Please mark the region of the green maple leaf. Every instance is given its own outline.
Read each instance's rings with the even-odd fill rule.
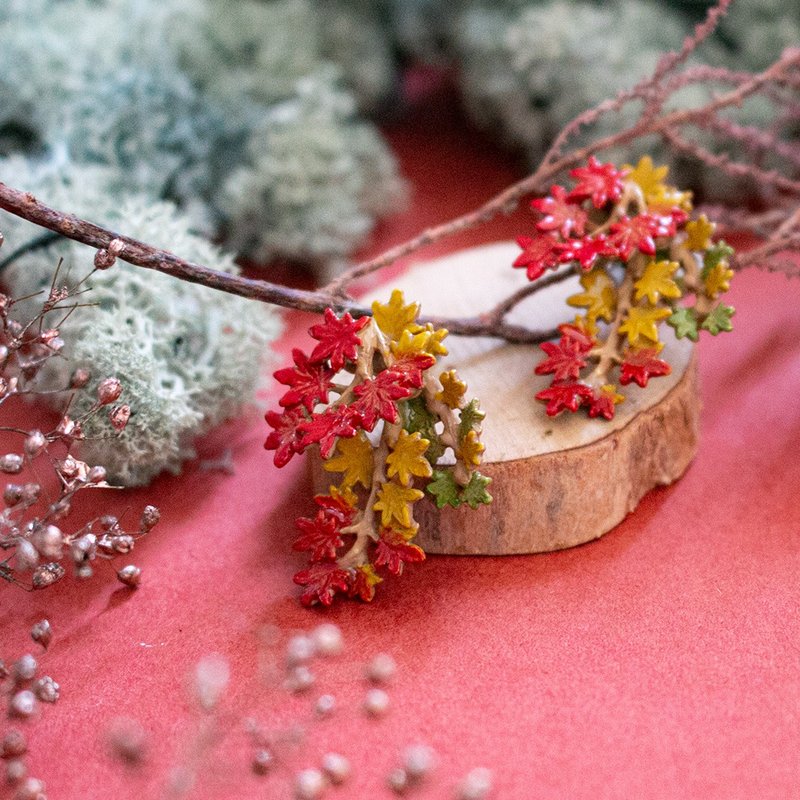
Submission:
[[[472,429],[479,433],[481,429],[481,424],[486,415],[480,408],[478,399],[472,399],[465,407],[461,409],[460,420],[458,432],[460,442]]]
[[[720,332],[730,332],[733,328],[731,320],[736,311],[733,307],[720,303],[710,312],[701,324],[701,328],[715,336]]]
[[[470,481],[461,494],[461,498],[462,502],[466,502],[472,509],[476,509],[480,504],[488,504],[492,502],[492,497],[485,488],[491,483],[491,479],[476,471],[471,474]]]
[[[675,334],[678,339],[686,337],[697,343],[699,337],[698,328],[698,322],[693,308],[678,307],[667,320],[667,324],[675,329]]]
[[[442,508],[448,504],[456,509],[461,503],[459,496],[459,487],[455,480],[452,470],[436,470],[433,474],[433,479],[426,485],[426,491],[433,495],[437,508]]]
[[[425,453],[427,459],[433,466],[443,454],[446,448],[442,444],[435,428],[437,417],[430,412],[425,404],[424,398],[421,396],[404,402],[400,404],[404,422],[404,428],[411,434],[419,432],[423,439],[427,439],[430,443]]]
[[[735,252],[733,248],[724,241],[720,240],[709,248],[704,255],[704,266],[702,274],[704,280],[707,273],[715,267],[722,261],[728,262]]]

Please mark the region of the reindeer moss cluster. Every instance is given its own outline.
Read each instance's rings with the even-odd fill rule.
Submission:
[[[195,455],[192,444],[197,436],[235,413],[252,394],[259,377],[267,346],[280,332],[278,313],[262,305],[117,262],[111,269],[93,274],[86,284],[89,290],[80,298],[91,306],[77,309],[60,328],[70,359],[50,359],[41,377],[44,390],[68,386],[71,371],[84,366],[94,378],[76,399],[75,412],[92,403],[97,381],[112,374],[123,383],[132,414],[124,433],[115,437],[105,417],[91,419],[81,454],[86,459],[106,465],[111,480],[126,485],[144,484],[164,470],[178,472],[183,461]],[[131,236],[181,253],[184,257],[219,270],[236,272],[233,260],[214,245],[191,232],[187,219],[168,202],[155,202],[135,193],[120,200],[113,185],[117,173],[105,167],[32,170],[24,159],[0,161],[0,171],[10,181],[57,205],[67,206],[117,230],[123,228]],[[69,276],[72,281],[90,271],[94,251],[76,243],[61,239],[15,258],[4,270],[4,280],[10,294],[23,297],[50,286],[55,265],[62,258],[59,282]],[[0,223],[7,240],[2,252],[5,257],[21,245],[42,239],[42,230],[2,213]]]

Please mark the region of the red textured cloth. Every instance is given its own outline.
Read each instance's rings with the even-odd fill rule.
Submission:
[[[118,588],[110,572],[80,585],[69,578],[48,592],[27,594],[0,586],[0,657],[10,659],[35,648],[26,635],[31,624],[46,615],[53,623],[56,639],[40,663],[62,686],[62,699],[28,725],[31,772],[47,781],[49,798],[161,798],[174,767],[202,761],[191,798],[289,798],[291,770],[315,765],[326,750],[337,750],[353,761],[353,778],[325,797],[370,800],[391,797],[384,780],[405,745],[419,740],[435,748],[440,764],[415,798],[451,798],[456,780],[475,765],[493,769],[497,800],[633,798],[790,798],[800,793],[800,457],[800,321],[797,284],[780,277],[747,272],[733,282],[736,332],[700,343],[703,405],[701,450],[685,477],[673,487],[652,492],[618,528],[593,544],[549,555],[496,558],[434,557],[381,586],[373,605],[344,602],[328,611],[301,609],[291,578],[304,559],[290,550],[293,518],[309,510],[310,485],[298,460],[279,472],[262,448],[266,427],[256,411],[211,435],[202,450],[210,458],[231,446],[237,474],[204,471],[192,463],[181,477],[159,479],[152,487],[108,500],[136,512],[148,501],[161,506],[163,522],[133,553],[144,574],[137,593]],[[390,133],[416,189],[409,211],[380,228],[373,251],[478,203],[512,180],[512,164],[445,117],[431,116]],[[285,632],[310,628],[324,620],[336,621],[346,634],[345,654],[316,666],[319,681],[310,694],[294,697],[264,680],[259,631],[268,623]],[[195,755],[205,723],[188,698],[186,676],[196,660],[213,651],[230,659],[233,682],[220,707],[220,743]],[[306,724],[305,741],[287,751],[287,767],[263,779],[249,773],[251,749],[240,720],[251,715],[272,730]],[[398,664],[388,716],[374,721],[361,714],[363,662],[379,650],[392,653]],[[119,766],[106,756],[103,733],[119,714],[139,719],[149,734],[149,758],[139,770]],[[511,237],[525,216],[465,235],[449,248]],[[291,346],[303,343],[310,316],[292,313],[279,348],[283,361]],[[335,694],[340,708],[328,721],[312,723],[312,701],[324,691]]]

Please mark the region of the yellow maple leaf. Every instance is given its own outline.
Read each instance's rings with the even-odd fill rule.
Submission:
[[[414,522],[412,527],[408,528],[396,524],[385,530],[387,530],[407,541],[411,541],[417,534],[419,530],[419,523]]]
[[[351,487],[359,483],[368,489],[372,482],[373,460],[373,449],[371,444],[363,433],[351,438],[340,438],[337,443],[337,454],[323,462],[323,468],[329,472],[343,472],[342,486]]]
[[[424,330],[428,331],[431,335],[426,348],[428,353],[433,356],[444,356],[448,354],[448,349],[441,343],[448,334],[448,330],[443,328],[439,329],[435,329],[431,323],[426,323]]]
[[[431,331],[422,329],[417,332],[413,332],[407,329],[402,332],[399,340],[391,342],[390,347],[393,354],[397,357],[401,357],[407,354],[428,353],[428,349],[431,338]]]
[[[715,298],[720,294],[729,290],[730,286],[730,280],[734,277],[734,272],[730,269],[727,261],[722,260],[706,273],[704,280],[704,285],[706,293],[710,298]]]
[[[462,440],[459,449],[459,456],[466,465],[478,466],[481,462],[481,456],[486,447],[480,441],[477,432],[471,429]]]
[[[437,393],[436,399],[446,404],[449,408],[454,409],[461,408],[464,402],[464,395],[467,388],[466,384],[459,379],[455,370],[450,370],[442,373],[439,377],[443,390]]]
[[[657,323],[671,314],[671,310],[667,308],[634,306],[630,308],[623,323],[619,326],[619,332],[627,334],[630,345],[634,346],[639,343],[641,337],[654,344],[659,342],[658,336]]]
[[[666,211],[676,206],[687,212],[691,212],[693,207],[692,203],[693,193],[690,191],[681,191],[672,186],[662,185],[654,192],[646,196],[646,201],[650,210],[661,210]]]
[[[600,318],[604,319],[608,322],[612,321],[616,304],[616,288],[613,281],[603,269],[597,268],[581,275],[580,282],[585,291],[569,297],[566,302],[573,307],[587,307],[587,320],[593,322]]]
[[[606,384],[601,387],[601,392],[610,398],[615,406],[625,401],[624,395],[618,393],[614,384]]]
[[[630,171],[626,178],[636,183],[642,191],[642,192],[649,203],[649,197],[658,193],[664,186],[664,181],[669,173],[669,166],[663,166],[655,167],[652,158],[648,155],[641,157],[635,168],[630,165],[624,165]]]
[[[408,330],[412,333],[417,333],[423,328],[415,323],[420,309],[418,303],[405,304],[404,296],[401,290],[394,289],[387,304],[381,304],[376,300],[372,305],[373,316],[379,328],[393,341],[399,340],[404,331]]]
[[[411,505],[424,496],[422,491],[412,487],[405,487],[398,483],[391,481],[381,485],[378,494],[378,499],[374,504],[373,509],[381,512],[381,524],[386,527],[390,527],[394,518],[403,528],[410,528],[414,525],[411,514]]]
[[[593,337],[597,335],[599,329],[594,320],[590,319],[588,316],[576,315],[573,321],[573,325],[588,335]]]
[[[351,507],[355,507],[358,500],[357,496],[351,487],[343,485],[338,487],[331,485],[328,491],[328,495],[335,500],[340,500]]]
[[[413,476],[422,477],[431,477],[433,468],[424,455],[430,443],[428,439],[424,439],[419,432],[410,434],[403,428],[386,461],[387,465],[387,473],[390,478],[396,475],[402,484],[408,485],[413,481]]]
[[[689,250],[696,251],[703,251],[707,250],[711,242],[711,237],[715,230],[716,225],[708,220],[704,213],[698,219],[688,222],[685,227],[687,234],[686,246]]]
[[[672,280],[672,276],[680,266],[677,262],[666,260],[657,261],[653,260],[647,266],[641,278],[634,284],[636,302],[646,296],[651,304],[655,305],[661,297],[673,299],[680,298],[682,293],[678,285]]]

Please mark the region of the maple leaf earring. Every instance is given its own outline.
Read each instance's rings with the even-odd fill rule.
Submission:
[[[583,291],[568,298],[566,303],[585,312],[559,327],[561,340],[540,345],[547,357],[534,368],[537,375],[553,375],[552,385],[536,393],[551,417],[585,407],[590,417],[614,418],[615,406],[626,399],[613,382],[614,373],[622,387],[634,383],[645,389],[650,379],[671,374],[671,365],[659,356],[663,345],[658,328],[665,322],[674,330],[675,337],[697,341],[701,329],[713,335],[732,329],[733,308],[718,300],[728,290],[733,273],[728,264],[734,251],[724,242],[711,243],[715,227],[704,215],[690,221],[691,195],[665,183],[669,168],[655,165],[647,155],[634,166],[619,168],[591,157],[587,165],[571,171],[577,185],[570,191],[555,184],[547,197],[534,199],[530,207],[541,216],[535,224],[536,234],[517,238],[522,251],[512,266],[526,268],[529,280],[535,280],[546,272],[577,261]]]

